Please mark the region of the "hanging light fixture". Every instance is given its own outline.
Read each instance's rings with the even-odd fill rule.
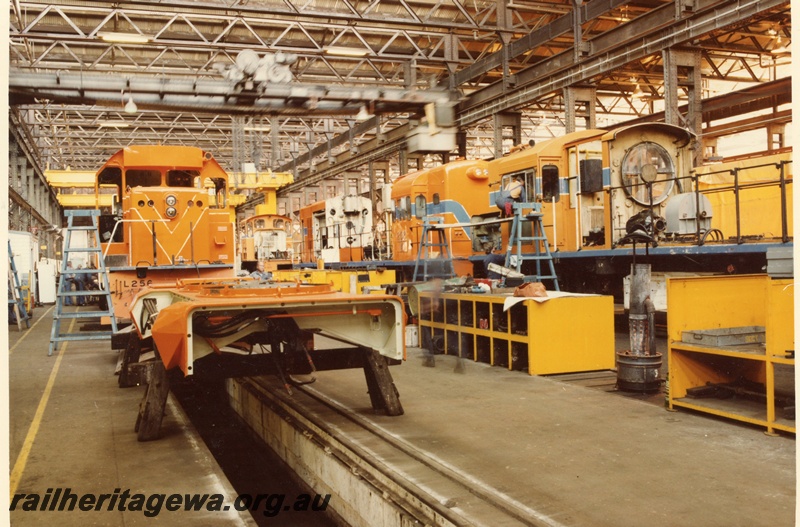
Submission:
[[[132,97],[132,94],[129,94],[129,97],[127,102],[124,107],[124,111],[129,114],[133,114],[137,113],[138,109],[138,107],[134,101]]]
[[[778,35],[775,43],[775,47],[771,49],[770,54],[787,54],[791,52],[790,47],[782,42],[782,36]]]
[[[141,44],[150,42],[153,39],[150,36],[138,33],[110,32],[100,32],[96,35],[104,41],[114,43]]]
[[[367,110],[367,109],[366,105],[362,105],[360,109],[355,118],[357,121],[361,122],[365,121],[369,119],[374,116]]]

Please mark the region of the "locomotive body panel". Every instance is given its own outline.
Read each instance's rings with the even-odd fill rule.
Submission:
[[[233,276],[233,264],[235,257],[235,237],[232,210],[228,203],[228,176],[210,153],[194,147],[137,145],[124,148],[113,155],[96,173],[96,192],[102,187],[115,189],[112,210],[101,213],[99,224],[103,254],[108,269],[115,314],[121,318],[127,318],[131,299],[141,286],[142,280],[147,285],[174,283],[176,279],[206,277],[225,278]]]

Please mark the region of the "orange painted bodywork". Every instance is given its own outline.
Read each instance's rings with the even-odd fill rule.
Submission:
[[[109,281],[115,317],[119,320],[128,318],[133,300],[138,293],[148,287],[161,286],[175,286],[179,281],[198,278],[198,270],[188,266],[184,268],[167,269],[147,268],[147,275],[143,278],[138,278],[136,270],[117,270],[109,273]],[[230,278],[232,273],[231,268],[205,268],[199,273],[206,279],[221,279]]]
[[[395,296],[383,296],[377,301],[375,296],[336,292],[331,285],[318,285],[284,284],[277,287],[237,287],[250,279],[233,279],[215,282],[200,280],[188,280],[173,287],[159,286],[143,290],[143,294],[149,291],[168,291],[181,300],[159,311],[151,329],[152,335],[162,361],[167,369],[178,367],[188,376],[192,369],[188,356],[188,339],[201,337],[191,335],[188,324],[194,312],[228,308],[232,311],[278,308],[283,312],[260,316],[266,319],[273,318],[322,317],[333,315],[352,315],[363,314],[373,316],[381,315],[381,310],[358,305],[366,303],[373,305],[384,300],[399,303],[402,307],[402,300]],[[315,306],[313,312],[303,313],[292,310],[299,304]],[[401,308],[403,327],[405,323],[405,315]],[[136,328],[142,338],[142,330],[137,324]],[[219,353],[213,342],[206,341]]]
[[[395,209],[395,217],[391,229],[391,241],[393,260],[412,261],[417,258],[422,230],[422,221],[416,217],[416,198],[424,195],[428,214],[444,218],[444,224],[468,223],[474,219],[495,214],[497,210],[490,201],[490,193],[497,188],[490,186],[488,162],[480,160],[459,160],[447,164],[410,173],[397,179],[392,186],[392,199]],[[450,250],[454,259],[454,266],[457,274],[463,275],[471,272],[471,262],[458,261],[482,250],[475,247],[469,234],[470,227],[455,227],[446,231]]]
[[[96,192],[102,186],[116,188],[114,211],[103,210],[100,219],[103,254],[106,260],[116,316],[127,316],[131,299],[142,285],[174,284],[176,279],[203,277],[234,277],[235,237],[232,208],[227,204],[228,176],[211,154],[196,147],[137,145],[124,148],[113,155],[96,174]],[[136,276],[135,268],[146,268],[147,275],[143,280]]]
[[[314,253],[314,230],[313,221],[314,215],[324,212],[325,208],[325,201],[319,201],[301,208],[299,212],[299,216],[303,233],[303,241],[301,251],[301,260],[304,262],[316,262],[317,259]]]
[[[493,182],[499,182],[504,175],[536,169],[537,176],[541,178],[543,166],[557,166],[560,180],[566,178],[569,172],[569,168],[566,150],[575,145],[599,140],[606,131],[595,129],[576,132],[542,142],[490,162],[490,176]],[[575,215],[570,207],[568,195],[560,195],[556,203],[541,201],[541,208],[545,230],[552,250],[577,250],[574,245]],[[503,228],[503,248],[508,242],[508,228]],[[535,201],[538,196],[531,196]]]

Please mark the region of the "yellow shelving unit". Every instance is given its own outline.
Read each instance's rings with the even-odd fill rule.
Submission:
[[[330,284],[338,291],[349,293],[360,293],[365,287],[373,288],[396,283],[396,275],[394,270],[368,270],[352,271],[330,270],[310,270],[276,270],[272,272],[273,279],[277,281],[298,281],[303,283],[323,285]],[[350,289],[355,284],[355,290]]]
[[[793,416],[780,415],[776,408],[776,369],[783,369],[781,379],[789,383],[784,389],[793,393],[794,351],[793,299],[794,283],[791,279],[772,280],[766,275],[742,275],[681,278],[669,278],[667,288],[668,310],[668,351],[669,409],[686,408],[766,427],[768,434],[778,430],[796,433]],[[708,345],[702,342],[684,340],[684,332],[748,327],[762,325],[765,329],[765,343],[750,343],[722,346]],[[738,381],[747,381],[764,385],[764,402],[739,396],[723,398],[689,396],[689,389]]]
[[[440,352],[535,375],[540,375],[612,369],[615,361],[614,342],[614,311],[613,298],[609,296],[582,296],[553,298],[541,303],[528,298],[504,312],[504,305],[507,295],[468,294],[419,292],[420,307],[419,326],[421,346]]]

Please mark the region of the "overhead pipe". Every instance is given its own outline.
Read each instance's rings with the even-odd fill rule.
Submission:
[[[36,73],[12,68],[9,77],[9,91],[61,101],[85,100],[119,107],[119,93],[135,93],[137,105],[154,109],[182,108],[197,111],[211,111],[272,112],[276,111],[355,114],[367,103],[377,104],[376,109],[383,111],[419,111],[426,104],[448,98],[450,93],[440,90],[418,90],[382,88],[353,89],[349,87],[305,85],[297,83],[262,83],[252,90],[243,90],[231,81],[223,79],[173,79],[138,77],[127,78],[104,75],[93,75],[66,73]]]

